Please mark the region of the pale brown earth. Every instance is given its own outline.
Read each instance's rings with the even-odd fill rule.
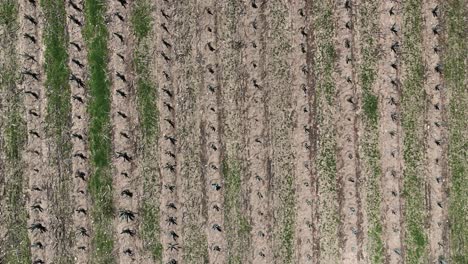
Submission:
[[[268,130],[266,106],[267,102],[265,101],[268,91],[268,87],[265,82],[265,59],[263,50],[265,49],[265,30],[266,24],[264,11],[266,6],[263,2],[254,7],[247,2],[245,5],[245,16],[242,21],[243,29],[243,63],[247,70],[246,74],[245,91],[247,110],[246,121],[248,125],[247,144],[247,155],[249,175],[249,212],[252,227],[251,231],[252,247],[250,252],[253,262],[262,263],[271,263],[273,259],[272,244],[271,245],[272,232],[272,224],[269,215],[271,202],[267,196],[270,186],[271,176],[268,172]]]
[[[197,53],[200,59],[201,72],[203,72],[201,84],[204,92],[201,113],[201,124],[202,162],[203,170],[206,175],[205,182],[207,195],[206,202],[208,205],[206,233],[207,236],[209,260],[212,263],[224,263],[228,260],[226,252],[227,246],[225,231],[224,211],[222,206],[224,203],[224,183],[221,172],[221,165],[222,155],[221,143],[220,122],[222,122],[220,114],[222,106],[220,103],[220,82],[221,70],[217,55],[219,47],[218,40],[218,8],[215,1],[206,0],[200,3],[196,12],[202,16],[198,25],[200,41],[197,46]],[[218,209],[212,206],[218,206]]]
[[[21,72],[29,71],[37,75],[36,80],[32,75],[22,74],[20,84],[20,89],[24,92],[30,91],[35,94],[24,94],[25,111],[24,116],[27,125],[28,137],[26,148],[23,154],[23,159],[28,160],[26,174],[29,179],[28,186],[26,193],[26,206],[29,214],[28,223],[29,238],[32,244],[41,243],[31,249],[31,256],[32,260],[52,261],[55,255],[55,248],[57,241],[54,241],[54,237],[51,231],[51,206],[48,193],[51,182],[48,162],[48,149],[46,144],[45,121],[47,100],[44,82],[43,62],[44,63],[42,40],[42,27],[40,23],[36,25],[25,19],[23,15],[27,14],[38,20],[42,20],[42,11],[39,6],[33,4],[27,1],[20,1],[19,10],[22,19],[20,21],[18,54],[29,54],[35,58],[30,60],[29,57],[23,57],[20,62]],[[27,38],[25,34],[29,34],[31,38]]]
[[[404,74],[401,49],[392,50],[392,44],[404,42],[401,32],[403,6],[400,1],[378,1],[377,24],[380,30],[371,33],[379,50],[375,65],[376,77],[370,88],[378,95],[378,120],[373,137],[378,144],[378,191],[368,188],[372,168],[362,147],[369,139],[364,117],[363,82],[360,75],[364,56],[362,50],[364,37],[358,34],[365,26],[360,11],[365,1],[329,0],[315,2],[306,0],[236,1],[199,0],[181,1],[157,0],[150,4],[149,71],[157,95],[154,99],[159,121],[154,141],[142,142],[141,115],[138,111],[138,74],[134,60],[137,39],[132,27],[134,1],[106,1],[107,44],[108,53],[107,68],[111,103],[110,124],[112,183],[113,219],[113,256],[115,263],[373,263],[377,248],[370,233],[371,214],[368,210],[371,197],[379,197],[378,221],[382,224],[381,238],[383,245],[381,263],[404,263],[406,245],[403,182],[405,168],[401,103]],[[71,103],[71,172],[68,176],[71,182],[72,243],[68,246],[51,227],[57,220],[50,201],[60,173],[50,165],[49,155],[57,146],[44,134],[47,99],[44,69],[43,24],[34,25],[23,18],[26,13],[43,20],[39,4],[35,8],[30,1],[20,0],[18,54],[32,54],[37,61],[19,56],[20,71],[30,70],[39,73],[38,81],[23,73],[17,85],[23,93],[28,139],[24,153],[28,228],[34,223],[42,223],[49,231],[28,230],[31,245],[40,241],[44,247],[31,246],[32,259],[56,264],[65,249],[73,253],[74,263],[92,263],[94,228],[92,201],[87,190],[88,179],[94,172],[88,138],[90,89],[70,77]],[[433,69],[442,58],[432,50],[440,41],[432,29],[440,22],[432,13],[437,0],[427,0],[421,11],[424,19],[423,58],[426,67],[424,87],[427,97],[425,136],[425,162],[427,237],[426,259],[433,263],[450,254],[448,215],[449,172],[447,154],[448,131],[446,125],[448,100],[445,91],[434,87],[444,84],[444,77]],[[68,43],[68,66],[71,74],[87,84],[89,80],[88,53],[82,30],[69,16],[73,16],[84,24],[87,15],[66,4],[68,41],[80,44],[81,50]],[[148,201],[159,210],[153,219],[159,248],[156,253],[149,250],[144,234],[143,201]],[[5,244],[7,227],[0,222],[0,246]],[[145,177],[149,168],[155,176],[154,186],[148,187]],[[0,174],[6,172],[5,157],[0,156]],[[6,195],[3,185],[8,180],[0,176],[0,195]],[[36,37],[37,44],[23,37],[24,32]],[[83,1],[74,0],[77,6],[84,10]],[[5,254],[0,249],[0,264]],[[143,149],[151,151],[149,159]],[[326,28],[323,21],[333,24]],[[149,187],[156,192],[148,195]],[[0,108],[5,107],[0,97]]]
[[[390,30],[394,24],[397,28],[401,28],[401,6],[398,2],[386,1],[381,3],[378,10],[380,17],[380,32],[379,37],[380,50],[382,54],[379,62],[377,86],[379,97],[379,118],[380,122],[379,131],[379,141],[381,157],[381,166],[383,174],[381,180],[381,191],[382,199],[381,210],[383,226],[383,235],[385,259],[390,263],[403,263],[404,258],[403,241],[404,236],[402,226],[403,217],[402,212],[403,200],[401,194],[403,167],[402,147],[401,114],[399,104],[402,89],[400,75],[401,67],[400,48],[392,50],[391,46],[397,43],[401,46],[400,33],[392,33]],[[396,69],[391,66],[392,62],[396,65]],[[393,7],[394,13],[390,13]]]
[[[439,36],[432,31],[435,29],[440,29],[441,25],[438,17],[433,15],[432,10],[438,6],[438,1],[432,0],[428,0],[422,12],[424,22],[423,45],[426,76],[424,87],[427,95],[426,118],[425,136],[426,140],[426,169],[425,173],[426,177],[426,185],[428,190],[426,200],[428,215],[427,221],[429,229],[428,234],[430,243],[429,246],[429,260],[432,264],[449,255],[448,228],[447,178],[448,176],[447,150],[448,133],[445,124],[447,120],[447,111],[446,107],[448,104],[442,76],[435,69],[436,65],[442,61],[438,53],[434,51],[434,47],[439,45]],[[441,141],[437,145],[436,141]]]
[[[315,191],[317,178],[315,164],[311,163],[316,153],[316,148],[314,131],[316,130],[314,120],[315,116],[314,98],[315,100],[313,78],[311,69],[305,65],[312,65],[311,56],[313,39],[313,33],[311,29],[309,7],[306,1],[294,1],[290,4],[291,28],[292,40],[293,40],[290,64],[293,69],[291,78],[293,89],[293,98],[295,99],[294,110],[294,152],[297,153],[295,157],[295,168],[296,180],[295,184],[297,201],[296,212],[297,223],[296,224],[294,245],[297,250],[295,260],[298,263],[313,263],[317,256],[314,256],[316,245],[316,224],[314,221],[314,208],[316,208],[315,202],[317,199]],[[303,28],[310,35],[304,36],[300,33]]]
[[[77,263],[89,263],[91,243],[90,234],[92,233],[90,219],[90,198],[87,191],[87,183],[91,174],[89,160],[72,159],[72,172],[73,178],[71,194],[71,198],[74,202],[73,209],[73,225],[75,236],[73,247],[74,258]],[[72,142],[72,153],[80,152],[89,158],[88,124],[89,118],[87,112],[87,108],[89,95],[85,87],[81,87],[76,81],[70,80],[72,114],[71,112],[72,120],[71,134]],[[88,76],[87,50],[82,32],[82,27],[73,21],[70,16],[76,18],[80,23],[84,24],[84,14],[71,5],[66,5],[66,11],[68,16],[67,27],[69,34],[69,41],[78,44],[81,50],[71,44],[68,45],[69,63],[70,72],[87,84]],[[84,7],[82,4],[73,2],[82,11]]]
[[[132,7],[131,3],[122,3],[115,1],[110,1],[108,9],[108,25],[109,39],[108,46],[110,59],[108,69],[110,73],[111,95],[112,150],[113,190],[113,197],[116,208],[116,215],[114,223],[114,229],[116,240],[115,253],[118,257],[118,261],[122,263],[141,263],[142,253],[142,242],[139,234],[131,235],[123,232],[127,229],[136,231],[141,219],[139,210],[140,206],[140,198],[142,194],[141,176],[137,167],[139,157],[135,155],[137,146],[135,139],[137,138],[136,129],[138,122],[135,101],[136,96],[133,65],[127,62],[132,61],[134,36],[131,32],[130,23],[130,18]],[[132,195],[124,194],[128,190]]]
[[[358,191],[358,186],[361,180],[359,159],[358,152],[357,141],[358,133],[357,129],[358,93],[356,83],[357,75],[355,65],[356,52],[355,42],[353,17],[357,3],[354,3],[348,7],[345,5],[345,1],[338,1],[336,10],[337,22],[335,43],[338,58],[337,62],[335,76],[335,82],[337,86],[337,93],[338,97],[337,106],[338,119],[337,134],[338,155],[337,170],[338,183],[340,188],[340,212],[342,220],[339,233],[340,235],[341,261],[344,263],[358,263],[363,260],[362,251],[363,242],[362,238],[364,234],[362,226],[361,195]]]
[[[158,37],[155,42],[155,51],[156,61],[158,69],[156,77],[159,85],[159,99],[158,103],[160,119],[159,160],[161,180],[160,216],[161,240],[163,247],[163,261],[168,262],[172,260],[180,261],[180,248],[182,243],[178,241],[177,237],[171,236],[171,231],[180,236],[181,234],[182,216],[179,210],[181,206],[178,200],[177,178],[180,170],[178,161],[177,148],[176,128],[178,125],[175,118],[178,110],[175,98],[177,97],[176,80],[174,72],[175,48],[177,44],[174,37],[175,32],[174,11],[175,4],[164,1],[158,1],[157,8],[154,12],[155,16],[154,29]],[[169,16],[167,18],[163,16],[163,12]],[[166,248],[171,244],[171,249]],[[172,122],[173,126],[168,121]]]

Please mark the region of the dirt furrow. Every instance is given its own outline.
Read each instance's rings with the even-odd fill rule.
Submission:
[[[111,116],[113,152],[113,197],[117,212],[114,224],[118,254],[118,260],[122,263],[141,263],[142,247],[141,237],[138,228],[140,220],[140,200],[142,189],[140,182],[140,174],[137,165],[138,157],[136,157],[136,128],[138,124],[138,116],[136,109],[135,75],[132,64],[133,50],[134,37],[131,32],[130,25],[130,18],[133,5],[125,1],[108,1],[109,35],[108,49],[109,53],[109,69],[111,85]]]
[[[83,2],[71,1],[66,5],[67,21],[67,30],[69,33],[69,45],[68,50],[69,58],[68,65],[70,69],[71,105],[72,124],[71,128],[72,148],[72,153],[82,153],[84,156],[89,157],[88,134],[88,119],[87,108],[89,95],[84,86],[88,79],[87,56],[87,51],[82,33],[82,26],[84,23]],[[73,186],[73,192],[71,193],[73,205],[73,226],[76,232],[73,248],[76,263],[88,263],[91,243],[90,235],[92,235],[90,219],[88,214],[90,207],[90,198],[87,191],[87,184],[90,172],[90,166],[89,161],[84,159],[75,158],[72,160]]]
[[[207,196],[206,200],[209,205],[207,216],[208,223],[206,227],[208,245],[209,263],[225,263],[227,259],[227,244],[225,232],[224,209],[224,177],[222,174],[222,168],[221,161],[223,157],[221,143],[221,117],[222,105],[220,104],[222,87],[220,86],[221,70],[219,63],[218,52],[218,24],[219,10],[214,0],[206,0],[199,3],[198,9],[200,21],[198,25],[201,42],[200,42],[197,50],[200,54],[201,61],[200,66],[203,73],[202,86],[206,88],[202,96],[204,99],[201,114],[204,134],[202,134],[202,148],[204,153],[204,168],[206,184]]]
[[[264,50],[265,19],[264,14],[265,4],[261,1],[253,2],[249,1],[245,1],[245,18],[242,22],[242,37],[244,44],[243,62],[246,68],[248,76],[246,84],[247,111],[248,135],[247,143],[249,178],[248,183],[250,187],[249,194],[249,199],[251,223],[251,238],[252,244],[251,253],[251,261],[258,263],[271,263],[273,259],[271,241],[271,223],[269,223],[269,202],[267,197],[269,190],[269,184],[270,176],[268,172],[267,128],[265,122],[266,118],[265,103],[265,89],[263,81],[265,77],[265,62],[262,53]]]
[[[358,100],[356,80],[355,53],[354,21],[352,19],[357,2],[349,0],[337,1],[337,6],[335,10],[335,15],[337,20],[335,46],[335,50],[338,55],[338,59],[334,76],[338,96],[337,111],[339,125],[337,127],[337,167],[338,179],[341,194],[339,199],[340,207],[341,221],[339,234],[340,234],[341,259],[343,263],[359,263],[362,259],[362,237],[363,231],[361,226],[362,216],[360,200],[360,195],[358,192],[358,185],[360,181],[360,169],[359,158],[357,150],[357,122]]]
[[[428,97],[426,111],[426,125],[425,129],[426,139],[426,183],[429,187],[428,200],[426,203],[428,207],[428,223],[429,229],[428,234],[430,255],[429,258],[430,263],[434,263],[438,261],[445,261],[449,259],[447,230],[448,232],[447,187],[447,133],[445,124],[446,120],[445,114],[447,107],[446,97],[442,77],[442,66],[439,54],[434,48],[439,47],[439,34],[441,34],[442,28],[439,19],[441,15],[437,0],[426,0],[422,12],[424,24],[423,40],[424,62],[426,69],[426,76],[424,88]]]
[[[25,114],[25,119],[27,123],[28,141],[23,157],[28,166],[25,173],[29,179],[27,206],[29,211],[28,227],[29,229],[29,237],[32,244],[32,261],[52,261],[55,255],[55,251],[53,246],[56,242],[50,231],[51,217],[50,218],[51,208],[50,202],[48,199],[47,189],[51,183],[51,179],[47,179],[50,174],[47,160],[49,155],[46,145],[45,120],[47,102],[44,81],[44,72],[43,68],[44,62],[42,42],[43,28],[40,22],[43,18],[42,10],[36,1],[20,1],[19,8],[19,16],[20,23],[18,53],[23,55],[20,62],[21,68],[20,89],[24,91],[25,95],[24,101],[26,113]]]
[[[402,212],[402,195],[401,197],[403,167],[402,146],[402,135],[400,119],[401,116],[399,104],[401,93],[400,68],[400,47],[401,7],[399,2],[391,1],[385,1],[380,4],[378,11],[380,15],[380,42],[382,55],[378,70],[377,88],[379,95],[379,106],[380,118],[379,135],[381,158],[381,166],[382,170],[381,187],[382,197],[381,210],[383,225],[383,238],[385,246],[385,258],[387,263],[403,263],[403,236],[402,223],[403,219]]]
[[[296,213],[295,220],[296,225],[295,232],[295,262],[300,263],[313,263],[314,259],[315,237],[316,226],[314,226],[314,210],[317,197],[315,192],[316,176],[316,169],[313,160],[316,154],[315,135],[315,115],[313,106],[315,98],[315,87],[312,72],[309,67],[314,63],[311,60],[313,40],[313,33],[311,29],[310,18],[310,12],[312,11],[306,1],[294,1],[290,3],[289,11],[290,10],[292,41],[291,63],[292,67],[291,76],[291,83],[293,88],[294,114],[295,121],[293,139],[295,158]],[[300,32],[307,32],[306,36]]]
[[[160,201],[160,223],[161,233],[160,237],[163,248],[163,263],[176,263],[182,261],[179,253],[180,247],[178,238],[181,233],[181,223],[180,204],[178,200],[177,179],[178,167],[176,123],[177,104],[176,106],[177,90],[175,87],[174,65],[175,55],[175,47],[177,44],[175,40],[175,23],[174,18],[175,8],[174,4],[163,1],[158,1],[155,22],[155,30],[157,37],[156,44],[156,61],[159,69],[157,73],[157,77],[159,88],[159,100],[158,105],[160,117],[159,159],[161,180],[162,187]]]

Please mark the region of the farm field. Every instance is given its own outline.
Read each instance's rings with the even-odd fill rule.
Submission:
[[[47,264],[180,263],[311,263],[316,264],[383,263],[468,263],[468,124],[467,41],[468,4],[462,0],[220,0],[0,0],[0,264],[21,263]]]

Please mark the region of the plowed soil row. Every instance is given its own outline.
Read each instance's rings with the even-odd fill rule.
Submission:
[[[138,116],[135,103],[136,96],[134,79],[135,75],[131,62],[133,57],[133,49],[134,37],[130,29],[130,17],[133,5],[124,1],[112,1],[108,3],[109,31],[109,40],[108,44],[109,56],[109,68],[111,84],[111,113],[113,156],[112,160],[113,168],[113,196],[114,204],[117,210],[114,225],[117,242],[116,246],[118,258],[121,263],[141,263],[142,249],[142,243],[137,229],[140,221],[139,203],[143,187],[140,183],[140,175],[137,165],[138,157],[136,157],[136,129],[138,122]]]
[[[401,188],[403,173],[402,140],[402,136],[400,120],[401,114],[399,104],[401,95],[400,66],[400,49],[401,7],[398,2],[390,1],[383,1],[380,5],[378,11],[380,15],[380,29],[381,37],[379,41],[381,48],[382,55],[379,62],[377,87],[379,95],[379,104],[380,120],[379,135],[382,171],[381,182],[382,201],[381,208],[383,227],[383,238],[385,245],[385,254],[386,262],[391,263],[403,263],[403,239],[404,237],[402,227],[403,218],[402,213],[402,203]]]
[[[246,1],[245,6],[245,18],[243,19],[242,38],[245,44],[243,57],[243,61],[248,73],[248,78],[246,84],[247,110],[248,134],[247,139],[248,165],[250,176],[248,182],[250,188],[249,192],[251,225],[251,239],[252,243],[251,254],[253,262],[262,263],[271,263],[273,259],[271,243],[271,226],[269,214],[269,204],[268,197],[270,176],[267,169],[268,155],[266,144],[268,139],[267,127],[265,123],[266,119],[265,99],[267,87],[264,86],[265,70],[264,46],[265,22],[265,18],[263,12],[265,5],[262,1],[258,3]]]
[[[355,64],[356,57],[355,52],[357,50],[354,33],[354,22],[352,19],[355,13],[356,1],[348,1],[339,1],[335,10],[335,15],[338,19],[336,29],[336,50],[338,57],[335,75],[335,84],[337,85],[338,103],[337,111],[338,117],[337,141],[338,149],[337,176],[340,188],[340,204],[341,224],[339,233],[340,235],[340,246],[342,249],[341,261],[344,263],[359,263],[363,260],[362,250],[363,242],[362,238],[365,233],[362,227],[361,195],[358,191],[358,186],[361,181],[359,154],[357,146],[358,142],[357,120],[358,102],[358,91]]]
[[[160,200],[160,213],[161,241],[163,248],[163,263],[176,263],[181,261],[179,252],[181,247],[178,238],[181,233],[181,215],[179,210],[180,206],[178,199],[177,177],[179,169],[178,164],[178,158],[176,126],[176,114],[178,109],[176,104],[177,92],[174,81],[175,77],[174,70],[175,51],[176,42],[174,37],[175,31],[174,18],[175,8],[175,4],[164,1],[158,1],[155,22],[155,30],[157,37],[156,44],[156,62],[159,69],[156,73],[159,87],[159,100],[158,104],[160,116],[159,160],[162,190]]]
[[[446,115],[448,103],[446,99],[446,91],[441,72],[438,72],[437,66],[442,65],[439,53],[433,49],[439,46],[439,38],[442,28],[439,18],[442,15],[439,9],[437,0],[428,0],[423,8],[422,12],[424,23],[423,41],[424,61],[426,68],[426,78],[424,86],[427,96],[426,119],[426,125],[425,129],[426,137],[426,183],[429,188],[426,202],[428,213],[428,223],[429,227],[428,234],[430,255],[428,260],[432,263],[449,259],[448,228],[447,178],[448,176],[447,157],[447,146],[448,140],[446,123],[447,119]]]
[[[312,26],[310,20],[311,13],[310,6],[307,1],[294,1],[290,5],[292,44],[291,64],[293,68],[291,72],[295,118],[294,138],[293,140],[295,157],[296,199],[297,200],[296,211],[295,245],[296,251],[295,261],[298,263],[313,263],[316,246],[316,231],[317,227],[314,221],[314,214],[316,206],[317,196],[315,192],[316,188],[316,170],[314,161],[316,154],[316,139],[315,100],[315,87],[312,70],[308,65],[313,65],[312,58],[313,46],[314,44]],[[303,32],[308,34],[303,35]]]
[[[84,23],[83,3],[71,1],[66,7],[67,18],[67,29],[69,33],[69,45],[68,49],[69,59],[68,66],[72,77],[70,81],[71,95],[71,105],[72,125],[71,129],[72,145],[72,153],[82,153],[84,156],[89,157],[88,134],[89,130],[88,125],[89,120],[87,110],[89,95],[86,88],[81,84],[79,80],[85,84],[88,80],[88,69],[87,52],[82,31],[82,26]],[[76,233],[73,248],[76,263],[88,263],[91,243],[90,236],[92,233],[89,215],[90,203],[90,198],[88,194],[87,187],[89,176],[91,171],[89,161],[77,158],[72,159],[73,186],[73,190],[71,195],[73,203],[73,226]]]
[[[25,107],[25,119],[27,123],[28,141],[24,154],[23,159],[27,161],[27,168],[25,172],[29,180],[27,205],[29,212],[28,226],[29,230],[29,238],[32,244],[31,255],[33,261],[52,261],[55,254],[54,249],[55,244],[54,237],[49,231],[51,222],[50,215],[51,205],[48,199],[47,190],[52,180],[47,178],[50,174],[47,160],[49,155],[47,150],[45,138],[45,120],[47,101],[44,83],[44,73],[43,66],[44,62],[42,42],[42,25],[37,21],[41,21],[43,16],[40,6],[35,1],[20,1],[19,9],[20,23],[20,36],[18,49],[18,53],[23,55],[20,62],[21,68],[21,72],[20,89],[24,91],[25,95],[24,101]]]
[[[219,10],[216,5],[216,1],[208,0],[200,3],[198,9],[201,20],[199,24],[200,40],[198,50],[201,55],[201,70],[203,74],[202,86],[204,87],[204,96],[203,107],[201,111],[202,123],[202,147],[204,154],[202,157],[203,170],[205,174],[207,196],[206,201],[208,206],[206,230],[207,234],[209,261],[211,263],[225,263],[227,259],[226,249],[227,249],[224,214],[224,180],[221,163],[222,158],[221,135],[221,117],[220,113],[222,105],[220,104],[221,88],[220,84],[221,70],[218,58],[218,22]]]

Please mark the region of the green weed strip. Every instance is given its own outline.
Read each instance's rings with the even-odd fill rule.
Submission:
[[[113,247],[112,222],[113,216],[112,193],[112,180],[110,168],[110,154],[111,150],[110,131],[110,96],[109,81],[107,78],[107,39],[108,33],[104,19],[106,10],[105,0],[85,0],[85,37],[88,49],[89,79],[87,84],[91,98],[88,110],[90,118],[89,138],[90,142],[91,161],[93,166],[88,188],[91,195],[93,204],[92,215],[94,222],[94,235],[92,243],[92,247],[93,251],[92,258],[95,263],[114,263],[112,252]]]
[[[71,146],[69,138],[70,132],[71,105],[70,101],[69,72],[68,67],[64,67],[68,62],[68,56],[67,51],[68,41],[66,31],[66,15],[64,2],[48,0],[42,0],[41,4],[45,19],[43,42],[44,40],[45,50],[44,54],[45,62],[45,73],[46,77],[45,84],[47,88],[47,114],[46,118],[48,138],[52,138],[54,150],[50,152],[51,156],[49,158],[54,175],[52,185],[54,189],[52,200],[53,205],[52,212],[58,218],[54,228],[68,231],[61,233],[57,233],[56,241],[59,241],[55,260],[60,263],[72,262],[73,258],[69,247],[73,233],[68,227],[68,223],[71,221],[70,198],[69,194],[70,188],[68,178],[71,171],[71,163],[61,157],[71,157]]]

